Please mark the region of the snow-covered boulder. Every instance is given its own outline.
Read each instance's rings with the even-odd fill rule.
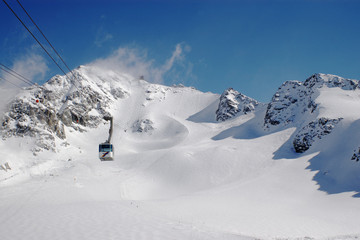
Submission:
[[[255,110],[255,109],[259,104],[259,102],[251,98],[244,95],[244,94],[240,93],[232,88],[228,88],[230,89],[225,90],[221,96],[220,98],[220,102],[217,110],[216,111],[216,120],[219,121],[224,121],[238,115],[246,114]]]

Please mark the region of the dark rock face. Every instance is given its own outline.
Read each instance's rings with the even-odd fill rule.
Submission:
[[[359,162],[360,158],[360,146],[359,149],[354,151],[354,153],[351,159],[352,160],[358,162]]]
[[[320,139],[324,136],[330,134],[335,127],[342,119],[342,118],[335,119],[321,118],[316,120],[309,123],[305,126],[299,131],[297,133],[293,141],[293,145],[296,152],[301,153],[302,153],[309,149],[310,147],[316,139]]]
[[[244,114],[246,114],[255,110],[255,108],[260,104],[257,101],[238,92],[231,88],[228,89],[223,92],[222,96],[221,94],[219,106],[216,112],[216,120],[219,121],[225,121],[228,119],[232,118],[237,115]]]
[[[305,81],[303,85],[307,87],[308,88],[320,88],[324,86],[324,85],[330,88],[338,87],[344,90],[354,90],[357,88],[359,88],[359,84],[357,80],[341,78],[341,77],[329,74],[319,74],[319,73],[313,75],[307,79]]]
[[[301,82],[297,81],[287,81],[281,86],[272,98],[271,102],[268,105],[264,120],[264,127],[269,128],[272,126],[281,125],[285,126],[289,124],[293,123],[297,121],[305,114],[310,114],[314,112],[318,106],[313,102],[311,93],[312,93],[311,89],[307,89]]]
[[[110,102],[110,98],[95,91],[88,86],[84,87],[80,87],[66,97],[65,103],[66,105],[58,114],[58,115],[62,122],[67,126],[72,126],[76,125],[94,127],[98,126],[102,119],[102,115],[110,115],[106,110]],[[93,116],[89,115],[89,112],[94,109],[101,114],[97,116]]]

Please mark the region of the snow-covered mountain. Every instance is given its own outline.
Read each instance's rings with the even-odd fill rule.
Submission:
[[[357,132],[360,125],[360,89],[357,81],[327,74],[315,74],[303,82],[289,81],[280,86],[269,103],[261,103],[231,88],[225,90],[222,95],[206,93],[182,85],[166,86],[147,82],[124,73],[94,65],[85,65],[73,70],[74,76],[55,76],[42,86],[36,85],[25,89],[11,101],[2,121],[0,149],[1,156],[0,185],[0,208],[5,212],[0,219],[5,229],[15,226],[25,226],[9,233],[4,239],[21,239],[37,225],[59,226],[70,231],[59,233],[59,239],[105,239],[113,237],[123,239],[256,239],[297,238],[355,239],[359,237],[360,204],[358,196],[360,191],[360,136]],[[114,116],[113,142],[115,149],[115,160],[111,162],[99,162],[97,145],[107,140],[109,127],[103,116]],[[51,227],[35,231],[33,239],[47,239],[53,232]],[[59,208],[63,210],[53,218],[49,217],[51,212]],[[68,224],[69,216],[77,220],[74,228]],[[97,224],[92,223],[89,219],[96,219]],[[116,224],[110,228],[107,223]],[[26,205],[21,199],[27,199]]]
[[[358,81],[350,79],[345,79],[334,75],[326,74],[315,74],[304,82],[294,81],[285,82],[276,92],[268,106],[265,118],[265,127],[270,129],[279,126],[295,126],[298,128],[293,142],[294,148],[296,152],[304,152],[309,149],[313,142],[330,133],[337,124],[343,119],[340,113],[336,118],[321,114],[322,106],[321,102],[317,101],[318,97],[324,92],[329,91],[326,89],[336,89],[337,92],[347,91],[352,94],[358,88]],[[350,113],[354,109],[348,109]],[[333,110],[331,115],[335,114]]]

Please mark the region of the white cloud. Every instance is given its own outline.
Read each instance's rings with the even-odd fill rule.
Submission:
[[[42,80],[45,76],[46,73],[49,69],[45,60],[41,55],[35,54],[29,54],[14,62],[12,69],[16,72],[20,74],[30,80],[33,81],[37,82],[36,79]],[[20,82],[18,82],[19,84],[23,85],[26,83]]]
[[[183,43],[180,43],[176,45],[175,49],[172,54],[172,55],[165,63],[162,68],[162,74],[164,79],[165,77],[173,83],[181,82],[182,83],[189,81],[191,79],[195,79],[195,76],[192,74],[193,64],[185,58],[186,53],[190,52],[191,51],[191,47],[190,46]]]
[[[94,65],[99,67],[129,74],[136,78],[143,76],[147,81],[155,83],[164,83],[165,74],[173,83],[174,79],[178,80],[182,77],[191,76],[192,64],[187,62],[185,58],[185,53],[190,51],[190,47],[182,43],[176,44],[176,46],[170,57],[162,65],[156,65],[155,60],[148,58],[147,50],[141,50],[137,48],[118,48],[113,54],[106,58],[96,60],[89,65]]]
[[[166,72],[170,70],[173,66],[176,61],[182,61],[184,59],[183,50],[181,44],[177,44],[175,49],[170,58],[170,59],[167,60],[163,67],[163,71]]]
[[[29,53],[14,62],[13,66],[9,66],[12,70],[23,76],[28,79],[34,82],[39,82],[37,81],[43,79],[48,69],[45,59],[41,56],[37,54],[33,53]],[[30,85],[9,74],[4,71],[0,71],[0,78],[1,76],[0,86],[1,90],[0,91],[0,115],[5,110],[8,103],[13,97],[15,95],[19,92],[20,88],[19,87],[29,86]]]

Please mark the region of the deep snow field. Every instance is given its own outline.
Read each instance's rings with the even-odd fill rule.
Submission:
[[[109,126],[105,120],[96,128],[89,128],[83,133],[66,126],[66,144],[57,139],[57,152],[43,151],[34,156],[30,150],[34,144],[32,137],[12,137],[0,142],[1,164],[8,162],[12,170],[0,171],[0,240],[26,239],[30,240],[69,239],[147,239],[305,239],[360,239],[360,198],[354,188],[331,189],[319,179],[322,175],[331,174],[331,170],[323,172],[311,164],[314,159],[342,159],[343,144],[351,143],[356,147],[360,138],[351,135],[359,118],[352,109],[360,109],[360,89],[350,94],[340,89],[324,89],[316,101],[322,104],[320,114],[343,116],[342,130],[335,131],[317,144],[312,151],[301,154],[295,153],[289,140],[295,131],[293,127],[264,132],[263,123],[266,107],[261,107],[257,111],[222,122],[215,122],[215,112],[219,103],[219,95],[201,92],[187,87],[169,87],[151,84],[140,80],[126,79],[120,84],[130,93],[128,97],[114,102],[110,109],[114,119],[114,135],[115,161],[100,161],[98,157],[98,144],[107,139]],[[132,126],[139,119],[151,119],[153,130],[141,132],[133,131]],[[349,156],[347,166],[360,174],[359,163],[350,160]],[[347,104],[331,101],[338,94]],[[326,153],[320,151],[329,148],[333,150]],[[89,70],[88,77],[94,78]],[[328,169],[338,169],[334,165]]]

